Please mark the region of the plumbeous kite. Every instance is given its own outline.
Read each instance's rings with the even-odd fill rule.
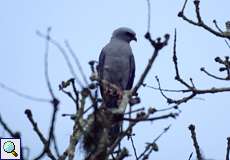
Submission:
[[[122,27],[115,30],[112,35],[110,42],[103,48],[99,57],[98,71],[98,75],[101,80],[105,80],[112,84],[116,85],[118,87],[123,91],[124,90],[129,90],[132,88],[135,75],[135,62],[130,43],[132,40],[137,41],[136,37],[136,33],[132,30],[128,28],[124,27]],[[118,101],[118,97],[116,96],[112,96],[106,92],[106,87],[103,87],[103,83],[100,88],[100,91],[104,102],[106,107],[111,108],[117,108],[119,105],[117,101]]]

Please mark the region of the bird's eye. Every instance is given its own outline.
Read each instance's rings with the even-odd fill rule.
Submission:
[[[130,37],[134,36],[133,35],[132,33],[128,32],[125,33],[125,34]]]

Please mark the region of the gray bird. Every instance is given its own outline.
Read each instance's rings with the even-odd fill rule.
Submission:
[[[129,90],[132,88],[135,75],[135,62],[130,43],[132,40],[137,41],[136,37],[136,33],[131,29],[124,27],[122,27],[115,30],[112,35],[110,42],[103,48],[99,57],[98,74],[100,79],[105,80],[113,84],[114,84],[122,90]],[[118,106],[117,102],[118,98],[117,96],[112,96],[104,92],[107,90],[101,84],[100,91],[104,102],[107,108],[114,108],[118,107]]]
[[[135,62],[130,43],[132,40],[137,41],[135,32],[128,28],[122,27],[115,30],[112,35],[110,42],[103,48],[99,57],[98,72],[99,77],[101,80],[105,80],[117,86],[122,90],[130,90],[133,85],[135,74]],[[118,105],[119,96],[115,94],[114,96],[109,93],[107,93],[108,89],[103,84],[100,86],[100,90],[103,100],[103,102],[107,108],[118,108],[119,104]],[[108,133],[112,143],[116,138],[119,135],[121,127],[121,123],[119,119],[123,117],[123,115],[115,115],[112,121],[112,125]]]
[[[98,74],[99,78],[115,85],[121,89],[119,90],[130,90],[133,84],[135,73],[135,63],[131,48],[129,43],[133,40],[137,41],[135,32],[131,29],[122,27],[117,29],[113,32],[112,37],[109,43],[103,48],[99,57],[99,63],[97,67]],[[83,140],[84,148],[86,152],[86,159],[105,159],[107,151],[107,145],[105,145],[108,141],[104,139],[109,138],[109,143],[112,144],[119,134],[122,122],[119,119],[117,122],[117,118],[123,117],[123,114],[112,115],[112,118],[105,113],[107,112],[96,112],[96,114],[93,113],[89,118],[93,118],[98,115],[97,120],[90,122],[94,122],[88,125],[88,128]],[[107,93],[108,89],[104,84],[100,84],[100,91],[103,99],[103,103],[105,107],[110,108],[116,108],[119,106],[118,102],[119,96]],[[105,127],[109,129],[108,132],[108,138],[104,130]]]

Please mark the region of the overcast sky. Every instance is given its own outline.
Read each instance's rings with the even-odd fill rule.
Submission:
[[[64,40],[68,40],[79,58],[87,75],[91,74],[88,64],[88,60],[97,60],[101,49],[110,39],[112,31],[117,28],[123,26],[129,27],[136,31],[138,42],[131,43],[136,61],[136,82],[139,77],[152,53],[153,49],[144,38],[147,26],[147,6],[145,0],[97,0],[93,1],[87,0],[67,0],[63,1],[47,0],[32,1],[28,0],[8,0],[0,2],[0,57],[0,82],[20,91],[36,97],[49,98],[44,76],[44,59],[45,41],[36,35],[36,31],[46,32],[47,27],[52,26],[51,36],[64,46]],[[219,38],[200,28],[193,26],[178,18],[177,14],[183,5],[183,1],[161,0],[163,1],[151,1],[152,10],[151,15],[151,33],[154,38],[159,36],[163,37],[166,32],[172,35],[168,46],[161,51],[146,81],[150,85],[156,86],[155,75],[159,77],[163,88],[174,89],[185,89],[173,79],[175,75],[172,60],[173,32],[176,27],[178,33],[177,50],[179,65],[183,77],[188,81],[191,76],[198,88],[205,88],[229,86],[229,82],[221,82],[214,80],[200,72],[200,67],[204,66],[209,70],[219,75],[218,66],[214,61],[215,56],[229,56],[229,49],[223,39]],[[230,134],[229,122],[230,118],[229,92],[215,95],[202,95],[187,103],[180,106],[182,112],[176,120],[164,120],[152,123],[146,122],[135,127],[136,138],[134,137],[138,153],[142,152],[145,146],[145,142],[154,139],[167,125],[172,124],[171,130],[158,141],[159,152],[152,154],[151,159],[165,160],[170,159],[186,160],[190,153],[194,151],[188,126],[191,122],[196,125],[199,144],[205,157],[220,160],[224,159],[226,152],[226,139]],[[31,148],[31,158],[40,153],[42,145],[25,116],[24,109],[30,108],[43,132],[47,132],[52,107],[48,104],[35,102],[21,98],[0,88],[0,114],[13,129],[22,131],[23,144]],[[72,122],[68,119],[61,117],[61,113],[74,113],[74,106],[67,97],[58,91],[58,85],[62,81],[71,78],[68,68],[63,57],[57,49],[52,46],[50,51],[49,62],[49,71],[53,87],[61,102],[56,125],[57,138],[61,151],[66,148],[72,128]],[[216,19],[223,30],[226,21],[230,20],[229,12],[230,0],[213,0],[211,1],[201,1],[201,13],[205,22],[214,27],[211,20]],[[148,107],[153,106],[159,109],[169,107],[158,91],[143,88],[140,93],[142,103],[139,107]],[[195,18],[193,2],[189,1],[185,13],[190,17]],[[0,135],[6,135],[0,127]],[[177,99],[180,95],[169,94]],[[130,141],[124,144],[130,145]],[[81,155],[79,150],[77,155]]]

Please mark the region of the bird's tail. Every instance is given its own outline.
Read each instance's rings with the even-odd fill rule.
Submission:
[[[112,125],[109,130],[109,136],[111,137],[112,143],[114,142],[121,132],[122,130],[122,123],[121,119],[122,120],[124,116],[123,114],[113,114],[112,120],[111,121]]]
[[[105,157],[107,152],[107,148],[111,146],[115,141],[119,135],[121,131],[121,125],[120,118],[124,117],[123,116],[123,115],[111,113],[108,109],[103,109],[103,107],[98,109],[95,114],[95,112],[88,116],[88,124],[85,130],[85,132],[83,138],[83,149],[85,150],[86,156],[85,160],[99,159],[103,159],[103,157]]]

